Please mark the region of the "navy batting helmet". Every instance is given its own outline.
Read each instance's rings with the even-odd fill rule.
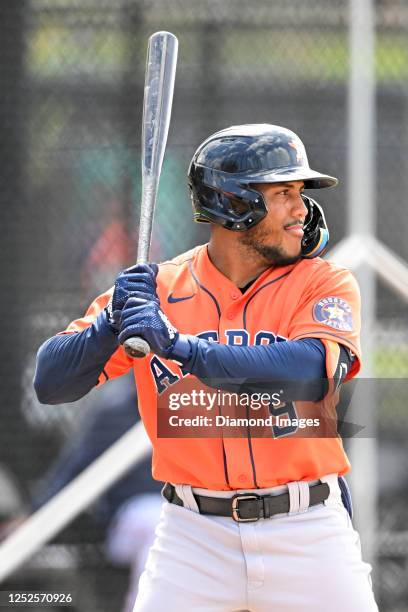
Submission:
[[[268,212],[262,193],[256,190],[253,185],[257,183],[276,183],[300,180],[304,181],[305,189],[317,189],[335,186],[338,181],[335,177],[322,174],[310,169],[304,145],[295,133],[285,128],[268,124],[250,124],[227,128],[212,135],[201,144],[195,153],[190,164],[188,175],[195,220],[199,222],[209,222],[221,225],[227,229],[235,231],[243,231],[259,223]],[[322,208],[317,202],[306,196],[302,196],[308,209],[304,227],[304,236],[302,242],[302,257],[314,257],[321,254],[327,245],[329,235]]]

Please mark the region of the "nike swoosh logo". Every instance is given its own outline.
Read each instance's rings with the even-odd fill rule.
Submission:
[[[172,292],[168,297],[167,299],[168,303],[175,303],[191,299],[195,296],[195,294],[189,295],[191,296],[181,297],[173,297],[173,296]]]

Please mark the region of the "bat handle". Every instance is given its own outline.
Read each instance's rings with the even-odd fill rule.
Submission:
[[[150,353],[150,347],[148,343],[142,338],[135,336],[127,339],[124,343],[124,348],[128,356],[134,358],[142,358],[146,356]]]

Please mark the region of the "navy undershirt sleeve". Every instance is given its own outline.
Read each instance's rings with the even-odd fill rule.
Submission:
[[[283,384],[287,399],[301,399],[314,401],[321,398],[325,393],[326,387],[325,347],[319,339],[309,338],[301,340],[281,342],[262,346],[231,346],[203,340],[190,335],[180,336],[176,344],[172,357],[182,363],[184,372],[193,374],[208,385],[229,389],[247,384],[255,385],[259,388],[275,383]]]
[[[273,381],[291,381],[290,388],[291,399],[297,399],[293,395],[293,389],[300,389],[299,381],[314,381],[307,396],[302,388],[302,399],[317,399],[323,395],[323,380],[326,376],[325,365],[325,351],[323,343],[317,339],[310,339],[282,342],[265,346],[256,346],[246,347],[222,345],[199,339],[194,336],[180,336],[172,357],[181,361],[184,371],[191,373],[207,383],[215,379],[225,388],[230,388],[248,381],[266,385]],[[76,401],[85,395],[96,385],[104,366],[118,346],[117,336],[106,321],[105,313],[101,313],[90,327],[79,333],[54,336],[44,343],[38,351],[34,385],[39,401],[48,404],[56,404]]]
[[[78,333],[57,335],[46,341],[39,349],[37,355],[36,369],[33,383],[39,402],[46,404],[56,404],[76,401],[85,395],[96,385],[106,363],[119,346],[117,336],[107,322],[105,313],[102,312],[91,326]]]

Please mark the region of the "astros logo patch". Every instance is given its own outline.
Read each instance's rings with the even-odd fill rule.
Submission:
[[[353,327],[352,316],[352,311],[350,305],[342,298],[331,296],[322,299],[316,303],[313,309],[313,316],[316,321],[326,324],[328,326],[341,331],[352,331]]]

